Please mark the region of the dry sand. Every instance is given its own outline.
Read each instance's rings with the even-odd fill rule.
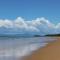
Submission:
[[[50,43],[45,47],[40,49],[32,54],[32,55],[26,57],[24,60],[60,60],[60,38],[58,39],[57,40],[57,41]]]

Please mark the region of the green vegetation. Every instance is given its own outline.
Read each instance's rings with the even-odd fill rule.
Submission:
[[[60,34],[48,34],[46,35],[42,35],[44,36],[38,35],[34,35],[34,37],[46,37],[46,36],[50,37],[51,36],[52,37],[57,36],[55,37],[60,36]]]
[[[60,36],[60,34],[49,34],[44,36],[52,36],[50,37],[56,36]]]

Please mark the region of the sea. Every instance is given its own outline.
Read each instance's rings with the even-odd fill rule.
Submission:
[[[23,60],[21,58],[30,54],[34,51],[39,49],[40,48],[44,47],[45,46],[50,42],[52,42],[56,40],[56,38],[54,37],[6,37],[2,36],[4,37],[0,37],[0,60]]]

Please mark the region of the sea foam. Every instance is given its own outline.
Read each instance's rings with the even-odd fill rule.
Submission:
[[[13,40],[12,38],[4,39],[3,40],[0,40],[0,60],[18,60],[18,58],[21,59],[21,58],[30,54],[34,51],[47,45],[48,43],[46,39],[49,39],[49,38],[44,38],[44,37],[43,38],[19,38],[19,39],[14,38]],[[52,41],[55,40],[53,39]],[[44,38],[44,39],[43,39]],[[49,40],[50,41],[50,40]]]
[[[41,43],[41,45],[39,44],[32,44],[20,47],[10,48],[5,48],[4,50],[4,48],[0,50],[0,58],[3,59],[3,58],[7,59],[9,57],[13,57],[8,59],[16,58],[14,59],[19,58],[20,58],[24,56],[26,56],[30,54],[34,51],[37,50],[37,49],[42,47],[46,45],[48,43]]]

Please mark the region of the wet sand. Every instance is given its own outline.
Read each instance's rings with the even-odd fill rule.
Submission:
[[[60,38],[57,38],[57,41],[50,43],[45,47],[40,49],[29,56],[25,57],[24,60],[60,60]]]

